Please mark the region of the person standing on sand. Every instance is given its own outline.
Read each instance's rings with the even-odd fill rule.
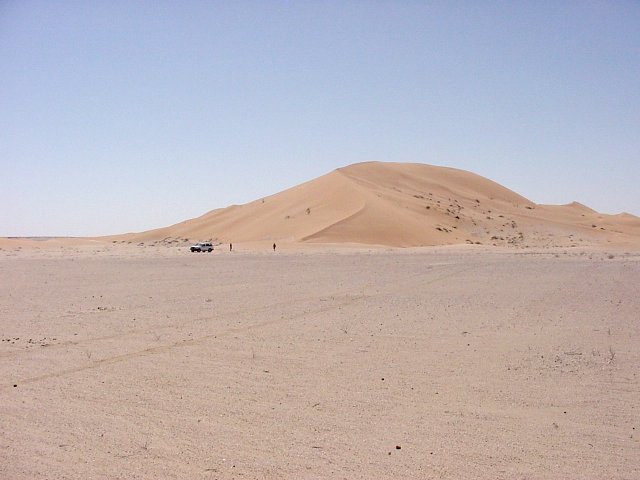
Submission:
[[[276,249],[276,243],[274,243],[273,246],[273,250],[275,253]]]
[[[229,250],[231,253],[232,249],[232,243],[230,243],[229,246]]]

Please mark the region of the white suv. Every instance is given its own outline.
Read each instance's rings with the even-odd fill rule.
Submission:
[[[194,252],[212,252],[213,248],[212,244],[208,242],[201,242],[190,247],[190,251],[193,253]]]

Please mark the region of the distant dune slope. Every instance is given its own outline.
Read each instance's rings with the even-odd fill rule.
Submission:
[[[640,245],[640,218],[628,214],[612,215],[600,214],[578,203],[558,206],[538,205],[499,184],[475,174],[457,169],[418,164],[367,162],[348,166],[284,191],[247,204],[214,210],[202,216],[167,227],[140,233],[111,237],[115,241],[147,242],[212,240],[222,242],[259,242],[266,241],[324,243],[351,243],[394,246],[419,246],[469,243],[518,246]]]

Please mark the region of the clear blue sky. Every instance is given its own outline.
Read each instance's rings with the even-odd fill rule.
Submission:
[[[370,160],[429,163],[465,169],[490,178],[539,203],[566,203],[576,200],[607,213],[626,211],[640,215],[640,1],[467,1],[290,1],[219,2],[211,1],[58,1],[2,0],[0,10],[0,236],[93,235],[136,231],[168,225],[234,203],[243,203],[271,194],[351,163]]]

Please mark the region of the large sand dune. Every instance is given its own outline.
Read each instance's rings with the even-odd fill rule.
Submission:
[[[472,243],[477,244],[535,246],[640,246],[640,218],[628,214],[604,215],[577,203],[559,206],[538,205],[499,184],[472,173],[456,169],[419,164],[367,162],[338,169],[326,175],[274,195],[243,205],[214,210],[200,217],[159,229],[109,238],[117,242],[184,242],[204,239],[222,242],[349,243],[406,247]]]

